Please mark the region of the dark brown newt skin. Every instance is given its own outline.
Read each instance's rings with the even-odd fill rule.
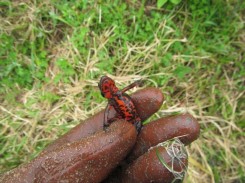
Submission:
[[[133,125],[122,120],[121,121],[117,121],[110,126],[107,131],[102,131],[102,130],[91,136],[70,144],[67,144],[55,149],[55,151],[42,153],[30,163],[23,165],[4,174],[0,179],[0,183],[20,183],[25,182],[32,183],[52,183],[65,182],[98,183],[105,179],[108,175],[122,160],[132,148],[136,140],[137,133]]]
[[[136,143],[133,149],[128,158],[129,162],[137,158],[141,155],[145,153],[149,148],[158,144],[159,143],[175,137],[179,137],[180,141],[186,145],[188,145],[199,137],[200,130],[200,126],[197,121],[193,116],[188,113],[184,114],[183,114],[172,116],[164,117],[145,125],[140,134],[138,135]]]
[[[98,131],[103,129],[103,124],[104,114],[105,110],[102,111],[94,115],[90,118],[84,121],[83,121],[75,127],[48,146],[44,151],[45,152],[53,151],[55,149],[67,143],[72,143],[72,142],[80,140],[82,138],[87,137],[93,134]],[[163,102],[164,98],[162,93],[159,89],[155,88],[147,88],[140,90],[132,94],[131,97],[134,102],[135,106],[142,121],[146,120],[148,118],[152,115],[159,110]],[[110,118],[116,117],[117,114],[115,110],[111,108],[110,114]]]

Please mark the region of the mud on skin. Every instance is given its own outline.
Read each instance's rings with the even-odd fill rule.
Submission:
[[[188,113],[178,115],[161,118],[146,125],[142,128],[141,132],[137,137],[136,143],[133,149],[128,156],[125,164],[130,163],[122,168],[119,168],[113,172],[109,178],[102,183],[129,183],[134,182],[147,183],[152,181],[150,180],[155,180],[152,182],[167,183],[172,182],[175,178],[173,174],[167,168],[163,166],[160,161],[156,156],[156,152],[155,150],[159,144],[173,138],[179,137],[180,141],[183,143],[182,146],[189,144],[198,138],[200,131],[200,127],[197,121],[193,116]],[[165,148],[166,147],[160,147],[160,156],[168,163],[170,158]],[[179,165],[180,161],[174,161],[175,170],[179,171],[180,169]],[[188,158],[185,155],[181,160],[185,165],[187,167]]]
[[[103,122],[104,114],[105,110],[104,110],[84,121],[56,140],[45,149],[43,150],[46,152],[51,151],[58,147],[62,146],[62,145],[67,143],[71,143],[80,139],[91,135],[98,131],[103,129]],[[159,89],[155,88],[146,88],[133,93],[131,96],[139,115],[142,121],[146,120],[148,118],[160,109],[164,99],[164,97],[162,93]],[[110,112],[110,116],[108,117],[112,118],[116,116],[116,112],[113,108]]]
[[[12,170],[0,178],[0,182],[16,182],[15,180],[27,180],[27,182],[36,182],[43,177],[53,182],[63,179],[70,180],[73,182],[92,182],[100,182],[107,177],[109,173],[128,153],[133,148],[131,155],[132,160],[136,159],[128,168],[124,173],[123,180],[132,180],[139,178],[136,174],[139,169],[144,167],[137,166],[137,162],[146,161],[151,151],[147,152],[149,148],[170,138],[178,136],[187,135],[181,138],[183,143],[188,144],[195,140],[199,134],[199,126],[196,120],[189,114],[175,116],[159,119],[144,126],[138,137],[136,135],[136,131],[133,125],[124,121],[122,123],[114,122],[109,128],[115,129],[108,132],[98,132],[103,130],[103,118],[104,110],[81,123],[50,145],[35,159],[29,163]],[[140,119],[145,120],[157,111],[161,107],[163,100],[163,96],[160,90],[155,88],[146,88],[135,93],[131,96],[139,113]],[[160,155],[167,160],[165,148],[160,151]],[[68,164],[60,169],[56,167],[59,162]],[[87,146],[89,142],[93,144],[95,149],[92,149]],[[113,116],[117,113],[114,111],[109,113]],[[166,173],[166,177],[166,181],[171,175]],[[138,141],[133,149],[136,137]],[[151,162],[159,164],[159,159],[156,161]],[[76,163],[79,158],[83,160]],[[48,175],[50,172],[53,167],[52,174]],[[79,150],[85,153],[78,153]],[[77,174],[83,177],[78,178]],[[115,148],[118,153],[115,154]],[[134,175],[133,179],[130,175]],[[182,161],[187,162],[187,159]],[[16,181],[19,182],[25,182],[23,181]],[[90,173],[94,171],[96,173]],[[129,172],[135,172],[134,174]],[[115,156],[115,158],[110,158]]]
[[[62,162],[68,163],[64,160],[60,160],[67,154],[70,156],[72,154],[74,155],[74,159],[80,155],[75,153],[79,148],[82,142],[80,141],[87,141],[87,138],[91,138],[95,140],[95,143],[103,143],[98,139],[102,138],[92,137],[89,136],[93,135],[99,135],[95,132],[103,130],[103,117],[104,111],[101,111],[90,118],[82,122],[58,139],[51,144],[36,158],[29,163],[23,164],[16,168],[0,176],[0,182],[37,182],[40,177],[46,177],[46,179],[51,180],[59,179],[60,176],[59,173],[55,173],[59,168],[54,168],[54,172],[52,172],[56,174],[52,176],[42,176],[46,173],[51,173],[50,169],[52,169],[52,167],[57,167],[57,163]],[[133,94],[132,99],[134,100],[136,107],[141,108],[141,106],[145,106],[149,103],[152,105],[150,110],[140,113],[140,116],[143,120],[149,117],[157,111],[161,107],[163,100],[163,96],[160,90],[155,88],[149,88],[140,90]],[[136,142],[132,139],[128,140],[122,136],[117,136],[113,135],[108,143],[112,144],[122,141],[126,140],[128,145],[129,147]],[[63,172],[76,171],[78,165],[74,164],[75,165],[69,164],[74,168],[67,169],[68,167],[62,169]],[[135,128],[130,124],[124,121],[124,124],[117,128],[121,129],[125,129],[124,126],[130,126],[132,132],[132,128],[135,133]],[[126,156],[128,152],[120,150],[118,155],[122,158]],[[106,175],[96,174],[98,179],[94,182],[100,182]],[[110,113],[112,117],[116,115],[115,111],[111,111]],[[108,164],[109,167],[113,167],[115,162],[113,162]],[[108,155],[115,152],[109,148],[109,149]],[[79,179],[74,179],[74,182],[79,182]],[[124,145],[118,145],[120,147]]]
[[[160,146],[161,147],[155,147],[151,149],[146,153],[140,157],[135,161],[120,175],[121,183],[147,183],[151,182],[158,183],[169,183],[173,181],[176,177],[176,179],[180,177],[182,179],[185,173],[185,171],[187,167],[188,161],[188,157],[186,152],[186,154],[182,153],[180,157],[180,158],[175,157],[173,160],[173,157],[169,155],[169,151],[164,147]],[[158,155],[166,162],[168,166],[171,170],[167,169],[165,165],[162,164],[159,159]]]
[[[117,166],[132,148],[136,140],[136,131],[133,125],[123,120],[117,121],[111,125],[107,132],[100,131],[93,135],[76,142],[62,146],[54,151],[40,154],[32,163],[26,164],[7,173],[4,176],[0,177],[0,182],[5,183],[29,182],[40,183],[53,182],[51,183],[66,182],[84,182],[82,183],[100,182],[107,177],[110,172]]]
[[[158,144],[159,143],[175,137],[180,137],[181,142],[187,145],[196,140],[199,136],[200,131],[200,127],[197,121],[193,116],[188,113],[184,114],[183,114],[161,118],[150,123],[144,126],[144,127],[139,135],[138,135],[136,143],[133,149],[128,158],[129,162],[137,158],[141,155],[145,153],[149,148]]]

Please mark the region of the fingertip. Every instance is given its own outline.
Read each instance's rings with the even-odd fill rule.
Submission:
[[[131,96],[136,107],[138,113],[142,121],[146,120],[148,118],[160,109],[164,100],[164,98],[163,94],[161,90],[157,88],[149,87],[151,88],[145,88],[134,93]]]
[[[160,146],[156,146],[152,148],[132,163],[129,166],[121,175],[122,182],[132,183],[137,182],[153,182],[157,183],[166,182],[171,182],[178,177],[181,180],[183,180],[188,163],[188,156],[186,152],[182,143],[174,142],[167,147]]]
[[[49,145],[44,150],[44,152],[50,152],[63,145],[63,144],[70,143],[74,142],[92,135],[103,128],[104,110],[83,121],[68,132],[55,141]],[[146,120],[148,118],[152,115],[159,110],[163,102],[164,98],[162,93],[159,89],[155,88],[146,88],[133,93],[131,96],[135,104],[138,113],[142,121]],[[116,112],[113,108],[110,112],[110,117],[112,118],[116,116]]]
[[[164,117],[149,123],[143,127],[139,135],[138,135],[136,143],[133,149],[128,158],[130,162],[131,161],[137,158],[141,155],[145,153],[149,148],[167,140],[177,137],[181,140],[181,142],[187,145],[196,140],[199,136],[200,131],[200,127],[197,121],[193,116],[188,113],[184,113],[186,114],[182,114],[173,116]]]

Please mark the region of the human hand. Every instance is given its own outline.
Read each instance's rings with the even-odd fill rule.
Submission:
[[[172,138],[182,136],[180,139],[184,144],[188,144],[195,140],[199,134],[199,126],[195,119],[188,114],[159,119],[159,120],[145,125],[138,136],[134,126],[131,124],[122,120],[119,120],[111,124],[107,131],[103,131],[103,121],[104,111],[101,112],[81,123],[50,145],[37,157],[30,162],[20,166],[4,174],[0,178],[0,182],[100,182],[104,180],[115,181],[115,174],[118,182],[149,182],[148,178],[156,183],[162,180],[168,182],[174,179],[173,175],[160,161],[160,156],[168,163],[169,155],[164,147],[153,147],[158,144]],[[148,88],[139,91],[132,95],[135,104],[140,117],[144,121],[157,111],[160,107],[163,101],[163,97],[161,91],[155,88]],[[128,153],[131,154],[126,158],[128,162],[135,161],[118,173],[110,174],[125,158]],[[181,161],[187,167],[187,157],[183,157]],[[146,164],[154,169],[147,169],[142,165]],[[180,171],[182,167],[178,167],[174,170]],[[115,115],[115,112],[111,112],[112,116]],[[158,154],[155,152],[158,148]],[[150,147],[152,149],[147,152]]]

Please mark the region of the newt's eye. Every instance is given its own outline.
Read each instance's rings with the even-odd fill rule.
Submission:
[[[101,92],[101,94],[104,98],[105,97],[103,92]]]

